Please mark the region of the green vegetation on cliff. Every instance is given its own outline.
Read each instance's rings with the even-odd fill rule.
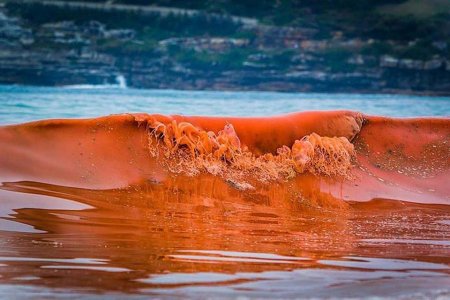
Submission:
[[[195,85],[196,78],[202,78],[201,82],[212,80],[217,77],[224,78],[227,87],[230,80],[239,80],[240,76],[246,76],[246,82],[253,83],[271,77],[277,87],[287,82],[289,88],[301,84],[307,89],[332,87],[342,80],[348,85],[360,84],[370,88],[382,85],[392,79],[395,87],[406,88],[416,85],[423,89],[435,81],[444,82],[445,90],[449,84],[445,79],[450,69],[450,0],[321,0],[223,0],[219,1],[169,0],[92,0],[88,1],[28,0],[16,1],[6,0],[0,9],[17,18],[25,30],[19,40],[20,48],[35,53],[56,53],[65,68],[75,67],[82,60],[84,72],[90,68],[87,61],[95,61],[93,66],[110,64],[119,72],[137,72],[146,78],[161,78],[170,73],[180,80],[190,80],[188,84]],[[9,27],[11,37],[18,36],[13,27]],[[444,72],[438,76],[429,72]],[[327,80],[337,80],[330,84]]]

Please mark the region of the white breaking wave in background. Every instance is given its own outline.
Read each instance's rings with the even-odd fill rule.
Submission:
[[[117,74],[116,80],[119,87],[119,88],[123,88],[123,89],[127,88],[126,78],[123,75],[119,74],[118,76]]]

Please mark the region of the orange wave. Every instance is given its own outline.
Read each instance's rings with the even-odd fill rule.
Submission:
[[[0,127],[0,181],[5,182],[34,181],[75,187],[97,189],[112,189],[151,183],[157,191],[185,190],[193,197],[205,197],[207,192],[201,187],[215,177],[219,182],[210,193],[219,194],[240,193],[242,197],[273,199],[280,198],[290,201],[302,201],[323,206],[345,206],[345,201],[366,201],[376,198],[384,198],[426,203],[450,204],[450,190],[447,183],[450,174],[450,119],[396,119],[366,116],[354,111],[296,113],[277,117],[253,118],[199,117],[128,114],[81,120],[50,120]]]

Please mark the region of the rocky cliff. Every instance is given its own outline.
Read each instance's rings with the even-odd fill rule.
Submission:
[[[44,1],[40,3],[27,1],[19,3],[5,2],[0,6],[0,83],[43,85],[96,84],[115,83],[118,77],[125,78],[128,86],[139,88],[296,91],[309,92],[400,92],[450,95],[450,65],[448,41],[444,38],[420,39],[392,40],[353,35],[338,30],[330,32],[329,36],[323,36],[317,26],[280,26],[261,23],[257,20],[192,10],[186,11],[176,11],[140,10],[140,6],[122,5],[118,7],[86,6],[79,2],[71,2],[73,7],[55,5],[56,1]],[[43,10],[50,12],[41,16]]]

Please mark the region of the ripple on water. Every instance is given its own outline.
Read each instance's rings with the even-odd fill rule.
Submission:
[[[368,244],[399,244],[420,245],[429,245],[442,246],[449,247],[450,245],[450,241],[448,240],[429,240],[409,239],[362,239],[361,241]]]
[[[269,271],[256,273],[246,272],[240,272],[233,274],[211,273],[172,273],[152,276],[141,281],[155,286],[151,289],[142,289],[143,292],[151,292],[163,295],[183,295],[190,298],[203,297],[214,294],[219,297],[234,297],[238,295],[250,297],[267,297],[286,298],[311,297],[315,298],[344,297],[380,297],[389,296],[417,297],[446,296],[450,295],[450,289],[445,287],[450,283],[448,276],[436,272],[416,271],[374,271],[370,272],[345,270],[310,269],[306,268],[289,271]],[[399,283],[403,288],[398,290]],[[379,283],[383,284],[381,289]]]
[[[394,259],[380,258],[358,257],[342,257],[346,260],[319,260],[318,262],[324,265],[341,267],[362,269],[383,270],[448,270],[450,269],[447,265],[443,264],[434,263],[417,261]]]
[[[287,256],[268,253],[243,252],[233,251],[206,250],[181,250],[177,252],[182,254],[173,254],[166,256],[169,258],[181,261],[212,263],[220,262],[241,263],[255,263],[272,264],[270,263],[279,264],[294,264],[301,261],[308,261],[311,259],[300,257]],[[191,253],[189,254],[183,254],[185,253]]]

